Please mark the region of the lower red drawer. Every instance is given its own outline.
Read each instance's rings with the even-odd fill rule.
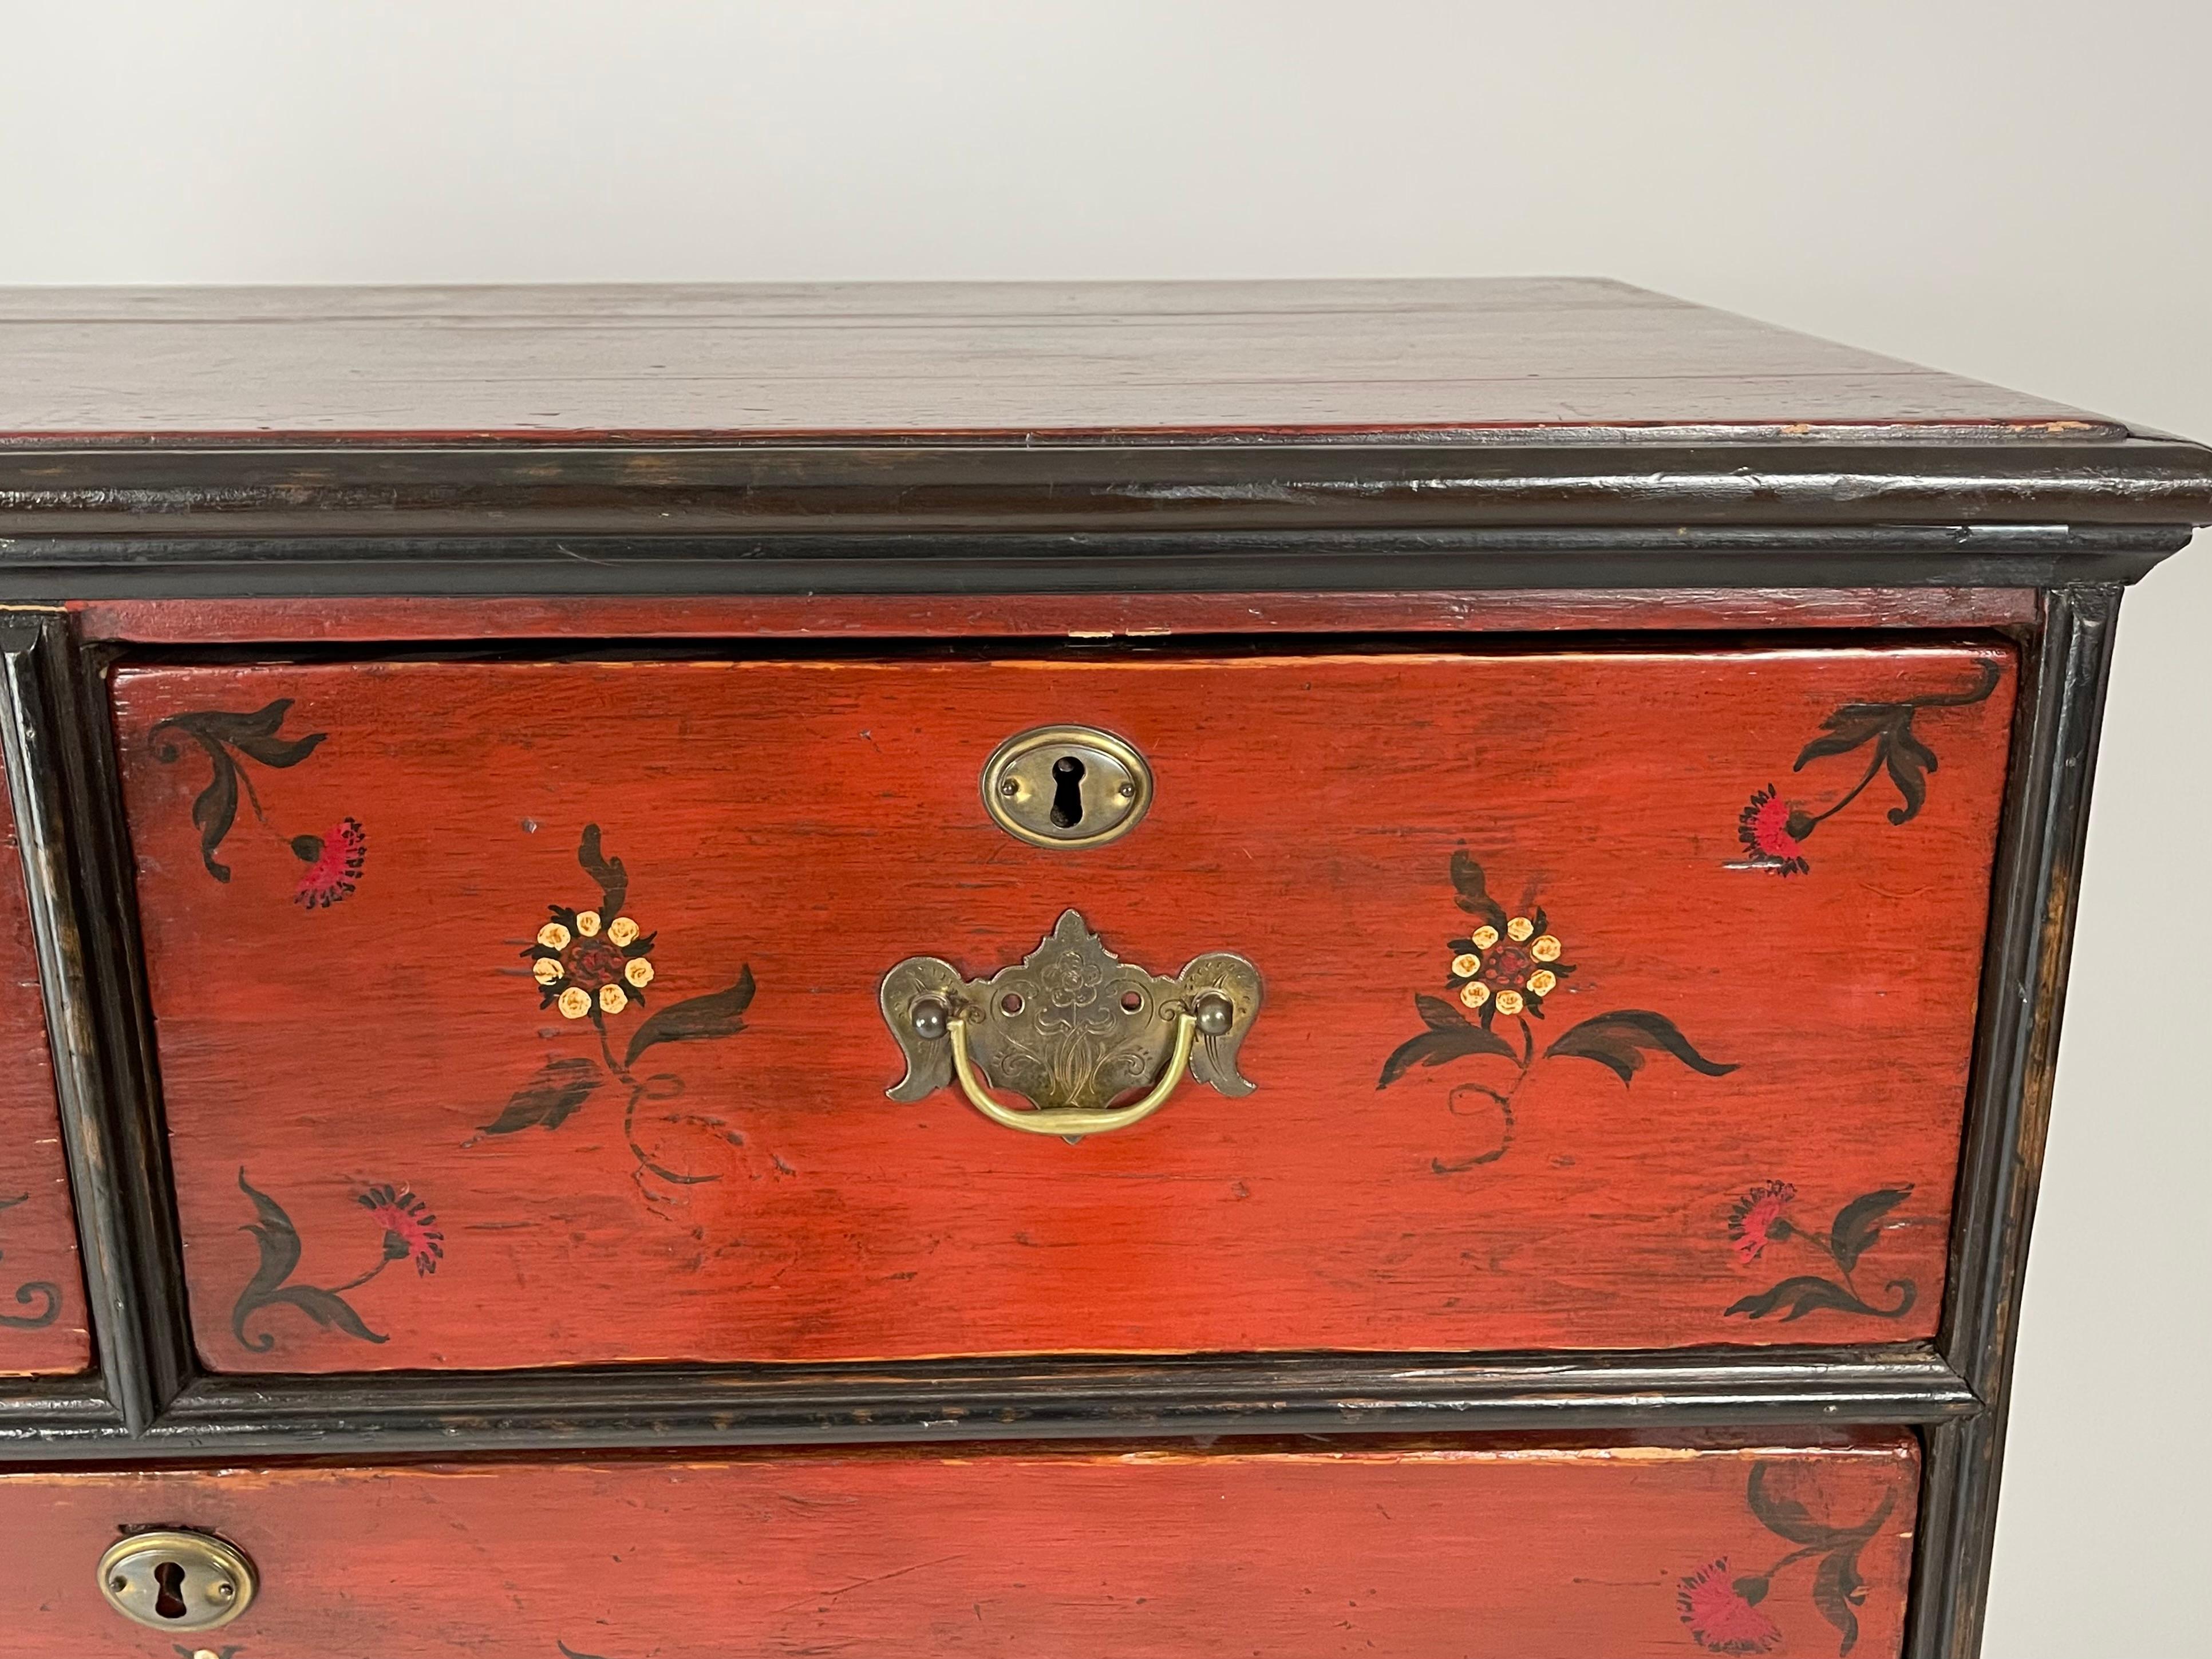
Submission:
[[[1783,1448],[1748,1442],[1222,1446],[1127,1450],[1091,1447],[824,1451],[668,1460],[0,1475],[0,1519],[20,1595],[0,1634],[5,1656],[112,1659],[208,1653],[240,1658],[733,1659],[799,1654],[1003,1656],[1007,1659],[1181,1659],[1181,1656],[1392,1656],[1392,1659],[1611,1659],[1697,1652],[1893,1656],[1899,1650],[1919,1460],[1908,1436],[1811,1437]],[[200,1635],[140,1628],[105,1606],[94,1567],[121,1528],[204,1528],[232,1540],[256,1564],[259,1593],[235,1623]]]

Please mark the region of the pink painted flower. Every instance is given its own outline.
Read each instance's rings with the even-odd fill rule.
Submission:
[[[385,1230],[383,1253],[387,1261],[413,1260],[419,1275],[433,1274],[443,1254],[443,1234],[436,1228],[436,1216],[409,1190],[386,1186],[372,1187],[359,1195],[358,1202],[368,1210]]]
[[[1698,1644],[1711,1652],[1735,1655],[1764,1653],[1771,1650],[1781,1640],[1780,1628],[1754,1604],[1765,1595],[1766,1584],[1763,1579],[1729,1580],[1727,1558],[1719,1559],[1679,1581],[1678,1599],[1681,1620]]]
[[[1740,815],[1738,834],[1749,862],[1785,876],[1808,872],[1809,863],[1803,854],[1803,842],[1814,827],[1812,817],[1782,797],[1776,787],[1771,786],[1754,793]]]
[[[358,820],[349,816],[333,827],[327,836],[301,836],[290,843],[295,855],[308,866],[295,889],[295,900],[306,908],[328,908],[355,892],[365,863],[366,832]]]
[[[1794,1231],[1784,1212],[1796,1195],[1794,1186],[1779,1181],[1768,1181],[1746,1193],[1731,1208],[1728,1230],[1740,1261],[1747,1265],[1756,1261],[1770,1243],[1789,1238]]]

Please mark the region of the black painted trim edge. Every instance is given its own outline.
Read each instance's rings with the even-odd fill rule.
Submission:
[[[908,1442],[1354,1432],[1363,1433],[1938,1423],[1979,1410],[1965,1383],[1930,1350],[1864,1348],[1780,1353],[1714,1350],[1598,1356],[1282,1355],[981,1360],[911,1365],[591,1368],[574,1370],[199,1378],[144,1433],[0,1411],[0,1457],[43,1462],[82,1459],[513,1453]]]
[[[179,1240],[153,1073],[151,1032],[142,1016],[134,887],[125,846],[104,685],[74,650],[64,617],[16,613],[0,618],[0,740],[21,847],[100,1381],[118,1427],[125,1433],[147,1430],[192,1375]],[[82,1387],[67,1384],[45,1391],[9,1389],[0,1418],[9,1419],[44,1397],[65,1412],[82,1405]]]
[[[1714,526],[1228,531],[1171,534],[1128,529],[1036,535],[931,532],[783,535],[374,536],[0,538],[0,604],[47,604],[107,599],[637,596],[1324,592],[1917,586],[2014,588],[2134,581],[2190,539],[2189,526],[1944,525],[1856,527]]]
[[[2116,586],[2061,589],[2045,595],[2043,625],[2024,668],[2005,817],[2008,831],[2000,848],[1948,1283],[1950,1288],[1938,1347],[1986,1407],[1972,1419],[1927,1430],[1913,1601],[1906,1646],[1907,1659],[1973,1659],[1979,1653],[1997,1517],[1998,1476],[2032,1218],[2042,1166],[2096,756],[2121,596]]]

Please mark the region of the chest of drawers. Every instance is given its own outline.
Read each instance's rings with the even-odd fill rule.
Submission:
[[[2051,1084],[2087,793],[2120,591],[2212,516],[2212,453],[2108,420],[1597,282],[0,295],[0,696],[15,852],[0,895],[7,1151],[0,1159],[0,1509],[33,1589],[0,1654],[607,1658],[839,1651],[1032,1656],[1972,1655],[1978,1638],[2019,1291]]]

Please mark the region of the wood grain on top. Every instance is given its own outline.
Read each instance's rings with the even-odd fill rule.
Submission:
[[[0,290],[0,441],[73,435],[556,439],[571,435],[1077,437],[1085,434],[1247,437],[1652,428],[1791,435],[1790,428],[2004,428],[2008,435],[2119,438],[2124,427],[2079,410],[1605,280],[1516,278],[1407,281]]]

